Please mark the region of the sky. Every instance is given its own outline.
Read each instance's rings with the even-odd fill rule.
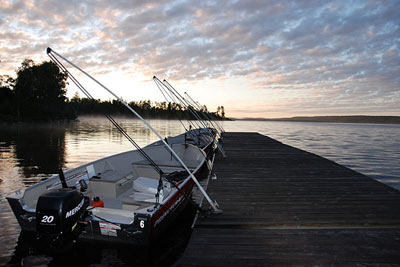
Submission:
[[[50,47],[89,73],[119,96],[128,101],[150,100],[163,102],[164,98],[151,78],[155,75],[161,79],[165,79],[181,93],[185,92],[212,111],[216,110],[217,106],[224,106],[227,116],[236,118],[253,117],[276,118],[281,117],[328,115],[400,115],[400,1],[268,1],[264,0],[228,1],[148,1],[126,0],[96,1],[20,1],[0,0],[0,74],[15,76],[15,71],[24,59],[29,58],[39,63],[48,59],[45,48]],[[113,98],[101,89],[88,82],[85,86],[98,98],[107,100]],[[77,89],[69,84],[67,96],[72,97]],[[76,76],[84,82],[84,77]]]

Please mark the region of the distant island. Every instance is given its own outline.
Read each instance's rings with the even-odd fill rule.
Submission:
[[[272,119],[268,118],[246,118],[234,119],[237,120],[262,121],[280,121],[303,122],[319,122],[342,123],[362,123],[385,124],[400,124],[400,116],[379,116],[357,115],[350,115],[348,116],[302,116],[287,118],[276,118]]]

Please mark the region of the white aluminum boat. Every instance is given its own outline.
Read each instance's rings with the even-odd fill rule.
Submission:
[[[193,180],[165,146],[150,145],[142,149],[162,171],[162,178],[148,161],[144,161],[141,152],[136,150],[126,152],[100,159],[67,171],[63,174],[55,175],[44,181],[8,196],[7,199],[23,231],[35,231],[38,237],[52,244],[62,243],[66,240],[82,239],[107,241],[143,245],[147,245],[156,237],[165,230],[187,203],[194,184]],[[210,171],[210,164],[203,150],[193,145],[176,143],[169,145],[197,178],[208,175]],[[104,203],[104,207],[95,206],[93,200],[96,196]]]

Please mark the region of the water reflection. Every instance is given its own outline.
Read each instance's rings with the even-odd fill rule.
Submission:
[[[64,125],[57,125],[45,124],[41,125],[27,124],[21,125],[13,125],[0,129],[0,138],[2,145],[2,150],[1,155],[2,163],[8,161],[12,158],[16,159],[15,164],[18,169],[18,173],[22,180],[27,186],[40,180],[40,178],[36,179],[25,179],[39,175],[56,173],[58,168],[64,167],[65,159],[65,129]],[[1,174],[6,174],[6,169],[0,169]]]
[[[19,159],[18,166],[22,169],[24,177],[30,177],[39,174],[46,174],[57,173],[57,169],[64,167],[65,161],[65,127],[57,127],[41,126],[39,127],[32,127],[29,131],[18,129],[17,135],[15,137],[15,156]]]
[[[66,143],[67,159],[65,164],[66,168],[72,168],[97,159],[106,156],[133,149],[134,148],[115,128],[107,119],[100,117],[84,117],[78,122],[70,125],[66,131]],[[158,140],[158,137],[146,127],[139,120],[124,118],[117,118],[118,122],[131,137],[142,147],[148,144]],[[150,124],[158,131],[161,136],[174,136],[184,132],[184,130],[179,121],[157,120],[150,120]]]

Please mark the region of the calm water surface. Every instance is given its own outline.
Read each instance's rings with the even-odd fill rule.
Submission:
[[[63,260],[33,253],[31,247],[26,247],[27,243],[34,242],[20,235],[20,229],[4,197],[11,192],[21,189],[36,183],[54,173],[61,167],[65,169],[72,168],[99,158],[132,149],[132,145],[104,118],[80,118],[79,122],[52,124],[28,124],[7,126],[0,125],[0,242],[0,264],[19,264],[23,262],[38,266],[47,264],[54,265],[59,265]],[[247,132],[257,132],[271,137],[285,143],[325,157],[376,179],[400,190],[400,125],[346,124],[328,123],[272,122],[234,121],[221,123],[226,131]],[[97,248],[97,256],[86,261],[82,265],[119,265],[132,263],[132,259],[121,256],[121,250],[114,248]],[[132,119],[118,119],[119,123],[123,126],[139,145],[143,146],[157,140],[157,137],[140,122]],[[150,120],[150,124],[163,136],[173,136],[185,131],[179,121],[157,120]],[[181,243],[185,244],[187,240],[182,238]],[[83,249],[75,253],[85,253]]]

